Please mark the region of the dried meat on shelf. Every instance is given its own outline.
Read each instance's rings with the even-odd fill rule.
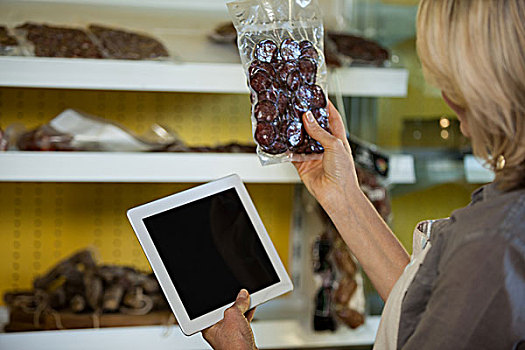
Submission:
[[[116,28],[92,24],[86,28],[69,26],[60,26],[30,22],[27,22],[10,29],[15,32],[16,36],[10,35],[7,27],[0,25],[0,55],[26,55],[42,57],[109,59],[146,60],[168,58],[170,54],[162,43],[149,35]],[[11,54],[7,47],[19,45],[17,37],[21,39],[25,50],[19,50]]]

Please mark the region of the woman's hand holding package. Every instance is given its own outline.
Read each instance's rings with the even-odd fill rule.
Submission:
[[[386,300],[392,288],[409,260],[407,253],[392,232],[360,189],[350,147],[346,137],[346,133],[341,117],[333,105],[329,102],[329,119],[331,134],[321,128],[311,113],[307,112],[303,116],[303,120],[306,130],[310,136],[322,144],[325,150],[322,159],[303,162],[295,162],[294,164],[302,180],[310,192],[323,207],[332,220],[344,240],[361,264],[382,298]]]
[[[330,101],[329,103],[329,123],[332,134],[324,130],[316,121],[312,113],[308,112],[303,116],[303,120],[306,130],[310,136],[321,143],[325,150],[322,159],[304,162],[295,162],[294,164],[303,182],[308,189],[328,212],[335,210],[341,205],[344,198],[343,193],[350,195],[360,193],[357,177],[349,144],[347,140],[346,133],[341,117]]]

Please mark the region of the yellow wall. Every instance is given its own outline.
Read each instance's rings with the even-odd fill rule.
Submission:
[[[250,115],[250,102],[247,95],[237,94],[208,94],[186,93],[74,90],[3,88],[0,91],[0,126],[5,128],[14,122],[21,122],[27,127],[35,127],[47,122],[66,108],[75,108],[91,114],[117,122],[139,134],[147,132],[150,126],[155,123],[168,127],[177,133],[188,145],[213,145],[217,143],[234,141],[246,143],[252,142]]]
[[[466,206],[470,201],[471,193],[481,185],[475,184],[443,184],[420,191],[394,197],[392,200],[393,222],[392,229],[408,251],[412,252],[412,236],[414,228],[418,222],[430,219],[436,219],[448,217],[453,210]]]
[[[149,265],[135,236],[127,220],[125,213],[128,208],[195,186],[191,184],[143,184],[57,183],[0,183],[0,234],[2,241],[0,252],[0,294],[8,289],[29,288],[35,275],[45,273],[57,260],[66,256],[79,249],[90,246],[96,248],[100,262],[132,265],[144,270],[149,270]],[[282,259],[286,264],[288,255],[288,242],[293,185],[273,185],[249,184],[248,189],[267,229]]]
[[[149,265],[125,216],[125,211],[133,206],[186,189],[195,184],[49,183],[0,183],[0,235],[2,243],[0,247],[0,294],[10,289],[30,288],[34,276],[43,273],[60,259],[79,249],[91,246],[98,251],[101,262],[131,265],[144,269],[149,269]],[[30,129],[50,120],[65,108],[76,108],[118,122],[136,132],[143,133],[154,122],[167,126],[176,131],[183,140],[191,145],[210,145],[234,141],[246,143],[251,142],[250,103],[247,95],[236,95],[66,90],[1,88],[0,93],[0,126],[4,128],[18,121]],[[248,189],[267,229],[284,263],[288,264],[288,243],[293,197],[293,185],[280,184],[248,184]]]

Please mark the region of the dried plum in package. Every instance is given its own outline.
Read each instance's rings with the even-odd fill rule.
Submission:
[[[237,32],[237,42],[242,63],[251,93],[252,109],[252,130],[257,147],[258,156],[263,165],[292,161],[303,161],[319,158],[324,149],[321,144],[307,134],[302,123],[302,115],[310,109],[322,127],[329,131],[327,106],[326,83],[327,70],[323,53],[323,26],[320,11],[316,0],[247,0],[228,2],[228,8]]]

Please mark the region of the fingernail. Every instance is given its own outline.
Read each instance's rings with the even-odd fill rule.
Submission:
[[[238,298],[247,298],[248,296],[248,291],[246,289],[242,289],[239,293],[237,297]]]
[[[311,111],[307,111],[306,114],[306,116],[308,123],[313,123],[315,122],[314,117]]]

